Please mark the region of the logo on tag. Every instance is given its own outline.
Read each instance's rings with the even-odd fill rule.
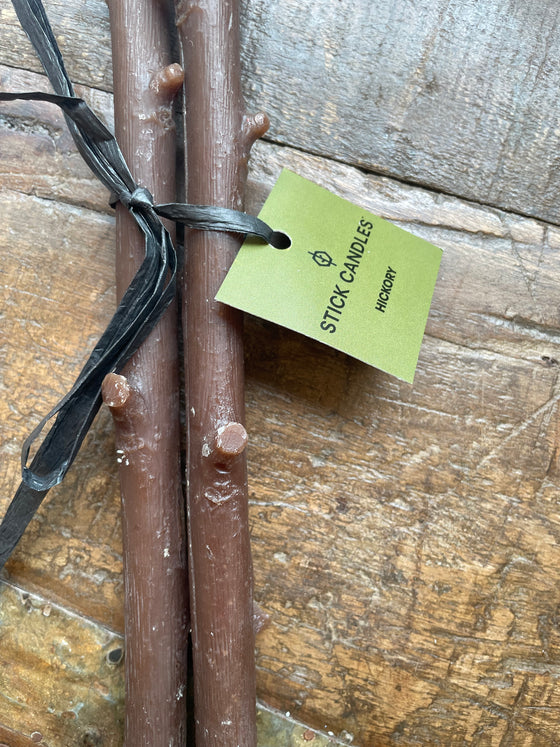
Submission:
[[[336,266],[332,258],[329,253],[323,250],[312,252],[308,252],[312,257],[316,264],[322,267]]]

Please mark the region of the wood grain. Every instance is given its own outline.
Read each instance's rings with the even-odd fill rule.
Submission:
[[[553,0],[531,4],[518,0],[506,3],[451,0],[412,3],[406,0],[330,4],[317,0],[302,4],[293,0],[246,0],[241,10],[243,84],[249,109],[267,111],[271,119],[270,140],[448,193],[559,223],[557,150],[560,124],[555,95],[559,82],[558,4]],[[46,6],[73,81],[111,91],[111,68],[107,9],[104,0],[64,3],[59,0],[47,0]],[[0,64],[39,71],[39,64],[19,26],[9,0],[0,0]]]
[[[62,53],[64,62],[73,84],[77,83],[104,90],[112,90],[112,72],[110,30],[108,8],[104,0],[82,0],[78,2],[67,3],[62,0],[46,0],[44,6],[56,39]],[[42,73],[42,67],[29,40],[20,25],[10,0],[0,0],[0,62],[8,66]]]
[[[555,221],[559,211],[555,195],[558,184],[556,156],[560,120],[553,102],[560,45],[556,32],[559,8],[553,0],[530,6],[521,0],[506,3],[453,0],[413,3],[404,0],[330,4],[317,0],[305,4],[289,1],[275,3],[258,0],[246,3],[244,57],[247,90],[271,116],[271,136],[278,142],[480,202]]]
[[[257,210],[284,165],[445,248],[444,256],[414,385],[407,385],[323,346],[250,317],[245,330],[251,512],[256,598],[272,620],[258,639],[258,693],[264,701],[357,745],[558,745],[560,656],[559,590],[560,540],[558,429],[560,330],[556,298],[560,279],[560,229],[549,223],[366,173],[352,166],[269,143],[258,143],[251,162],[248,211]],[[83,171],[72,189],[71,148],[45,106],[31,112],[12,110],[0,128],[0,275],[0,391],[1,512],[18,481],[20,443],[42,413],[65,391],[113,310],[113,219],[106,211],[106,197]],[[118,630],[122,625],[121,554],[115,457],[106,414],[102,412],[67,479],[42,508],[7,569],[10,579]],[[111,98],[94,91],[108,118]],[[7,669],[0,690],[8,693],[13,684]]]
[[[57,747],[61,745],[78,745],[82,747],[121,747],[123,738],[124,706],[123,637],[98,623],[76,615],[46,598],[2,582],[0,586],[0,636],[2,669],[0,675],[0,710],[2,720],[10,722],[12,729],[0,724],[0,747]],[[331,747],[345,743],[311,729],[286,716],[261,705],[258,709],[257,719],[260,747],[304,747],[312,741],[313,747]]]
[[[9,724],[17,734],[11,734],[0,731],[0,738],[15,747],[28,747],[39,742],[43,745],[116,745],[122,742],[122,705],[124,688],[122,663],[123,637],[93,622],[70,614],[50,600],[2,582],[0,586],[0,635],[2,664],[0,706],[3,721]]]

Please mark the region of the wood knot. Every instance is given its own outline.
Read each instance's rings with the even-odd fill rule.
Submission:
[[[120,408],[124,406],[130,397],[131,389],[126,377],[114,373],[110,373],[105,376],[102,385],[102,398],[104,403],[111,408]]]

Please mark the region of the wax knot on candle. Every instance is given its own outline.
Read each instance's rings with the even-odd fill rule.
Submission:
[[[245,428],[241,423],[235,422],[231,422],[218,429],[211,452],[217,467],[223,471],[228,471],[246,448],[248,441],[248,436]]]

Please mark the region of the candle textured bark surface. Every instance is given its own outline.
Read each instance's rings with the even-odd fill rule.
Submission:
[[[244,417],[244,388],[241,314],[213,300],[242,240],[238,235],[190,231],[186,238],[186,262],[183,317],[186,361],[188,438],[188,514],[196,736],[198,746],[251,747],[256,744],[256,720],[252,572],[249,536]],[[187,202],[241,209],[249,150],[255,139],[265,132],[269,123],[265,115],[245,116],[240,86],[238,10],[236,2],[221,0],[178,3],[176,13],[185,70],[185,116],[187,184]]]
[[[125,743],[127,747],[184,745],[186,741],[186,661],[188,626],[188,586],[186,568],[186,541],[180,455],[179,385],[177,339],[178,307],[173,303],[147,340],[123,370],[125,377],[110,374],[104,382],[103,396],[113,415],[121,483],[125,582],[126,696]],[[182,71],[178,65],[170,65],[169,40],[170,7],[158,0],[120,0],[109,3],[113,49],[116,136],[134,178],[160,201],[175,200],[175,131],[172,114],[172,99],[182,84]],[[144,240],[125,207],[117,205],[117,291],[120,298],[144,257]]]

